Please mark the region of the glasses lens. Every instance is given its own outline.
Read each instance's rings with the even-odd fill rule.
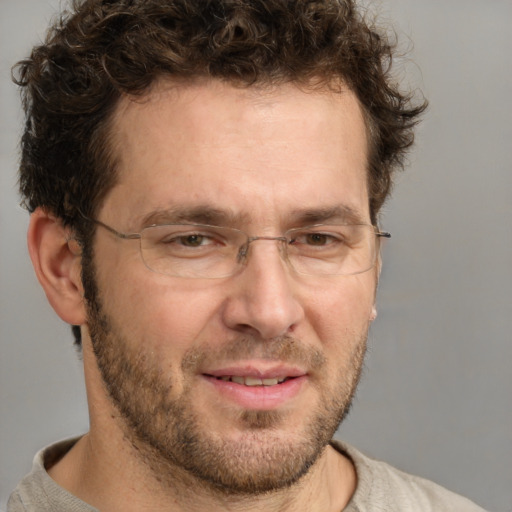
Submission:
[[[365,225],[319,225],[289,231],[286,236],[290,241],[288,247],[288,257],[293,268],[300,273],[312,275],[351,275],[365,272],[375,265],[378,243],[373,226]]]
[[[168,275],[196,278],[214,278],[225,277],[233,274],[237,267],[236,255],[238,248],[244,243],[246,238],[243,233],[235,229],[198,225],[161,225],[146,228],[142,231],[141,242],[142,257],[147,267],[156,272]]]

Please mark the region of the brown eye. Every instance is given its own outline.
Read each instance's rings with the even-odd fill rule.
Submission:
[[[191,234],[193,235],[184,236],[177,238],[180,244],[189,247],[198,247],[202,245],[205,241],[206,236],[195,234]]]
[[[328,235],[320,233],[311,233],[305,236],[305,242],[310,245],[313,245],[320,246],[328,244],[330,242],[329,238],[332,238],[328,236]]]

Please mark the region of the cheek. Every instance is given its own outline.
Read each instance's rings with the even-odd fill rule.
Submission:
[[[109,278],[110,286],[105,288],[105,310],[128,343],[135,347],[151,347],[151,351],[164,359],[169,357],[169,348],[172,347],[173,354],[181,353],[190,348],[207,335],[206,331],[212,328],[219,304],[215,287],[211,286],[206,287],[190,280],[178,279],[162,276],[143,269],[143,272],[134,272],[129,279]]]
[[[336,284],[330,283],[311,298],[307,307],[307,316],[321,341],[325,346],[334,345],[335,349],[340,349],[340,340],[344,341],[342,345],[357,343],[365,336],[372,318],[375,294],[375,279],[370,275],[363,275],[338,278],[340,282]]]

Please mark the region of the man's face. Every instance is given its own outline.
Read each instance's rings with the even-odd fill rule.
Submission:
[[[166,276],[150,271],[141,260],[138,241],[119,240],[100,227],[94,245],[95,304],[89,306],[89,329],[106,391],[118,412],[124,430],[145,460],[163,462],[184,469],[218,488],[240,493],[259,492],[288,485],[304,474],[322,452],[348,408],[360,372],[369,324],[372,320],[377,270],[351,276],[311,276],[294,273],[283,259],[278,241],[261,240],[252,243],[246,264],[235,276],[219,279],[195,279]],[[316,223],[370,222],[366,176],[366,134],[362,115],[353,93],[305,92],[289,84],[271,90],[239,89],[216,81],[186,86],[162,82],[143,99],[122,101],[113,120],[114,147],[119,159],[119,182],[108,195],[96,218],[123,232],[138,232],[148,223],[177,221],[209,223],[242,229],[250,235],[279,236],[288,229]]]

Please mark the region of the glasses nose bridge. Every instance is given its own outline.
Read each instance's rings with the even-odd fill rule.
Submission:
[[[240,248],[237,257],[238,262],[240,262],[247,258],[250,244],[256,241],[262,240],[267,241],[277,241],[282,243],[280,244],[282,248],[284,247],[284,255],[286,260],[286,246],[289,240],[284,236],[248,236],[246,241]]]

